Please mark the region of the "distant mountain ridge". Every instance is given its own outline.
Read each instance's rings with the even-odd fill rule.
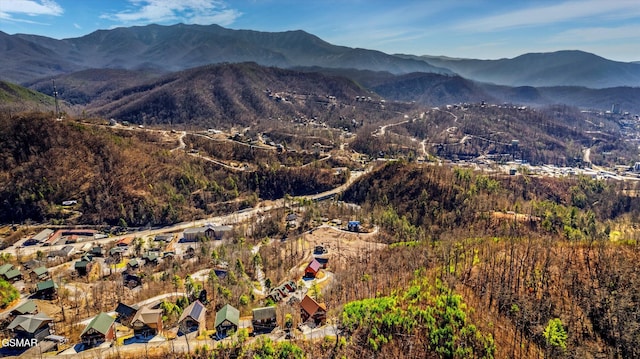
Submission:
[[[190,25],[179,24],[170,26],[152,25],[96,31],[83,37],[58,40],[41,36],[23,34],[9,35],[0,32],[0,61],[3,65],[2,79],[21,83],[34,80],[40,77],[55,75],[92,68],[135,69],[151,69],[169,71],[177,71],[209,64],[227,62],[235,63],[246,62],[255,62],[261,65],[285,68],[296,66],[318,66],[330,68],[352,68],[397,73],[420,72],[451,73],[449,70],[438,68],[418,59],[406,59],[371,50],[333,45],[303,31],[269,32],[227,29],[217,25]],[[15,59],[32,59],[26,68],[23,62]]]
[[[352,113],[351,108],[337,106],[328,99],[329,95],[343,102],[351,102],[358,96],[379,98],[348,78],[262,66],[252,63],[208,65],[168,74],[150,79],[136,78],[125,86],[96,93],[84,108],[89,113],[139,124],[178,124],[185,125],[196,124],[211,127],[226,127],[239,124],[245,126],[254,121],[271,118],[320,117],[331,107],[336,117]],[[60,76],[58,83],[61,91],[73,87],[89,78],[90,72]],[[97,80],[94,87],[98,89],[107,88],[107,84]],[[116,70],[94,70],[103,74],[108,74]]]
[[[94,68],[145,70],[172,72],[215,63],[231,63],[254,62],[261,65],[284,68],[313,67],[382,71],[399,75],[417,72],[452,75],[457,74],[468,79],[497,85],[547,87],[554,86],[581,86],[590,88],[627,87],[640,87],[640,63],[612,61],[596,55],[576,50],[547,53],[529,53],[510,59],[488,60],[464,59],[441,56],[392,55],[373,50],[334,45],[302,30],[278,32],[266,32],[228,29],[217,25],[190,25],[180,24],[165,26],[152,24],[145,26],[123,27],[110,30],[99,30],[81,37],[58,40],[42,36],[23,34],[10,35],[0,32],[0,63],[4,64],[0,79],[23,84],[40,78]]]
[[[397,55],[404,58],[421,59],[430,64],[449,69],[463,77],[476,81],[509,86],[529,86],[540,87],[563,86],[579,86],[597,89],[623,86],[640,87],[640,63],[628,63],[612,61],[590,53],[574,50],[568,50],[549,53],[529,53],[510,59],[488,60],[462,59],[456,59],[444,57],[428,56]]]

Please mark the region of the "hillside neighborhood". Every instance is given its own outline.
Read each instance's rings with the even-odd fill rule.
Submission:
[[[208,262],[195,256],[202,247],[217,248],[237,239],[237,229],[232,225],[207,224],[201,227],[191,227],[179,232],[167,232],[148,237],[137,237],[135,233],[121,235],[115,239],[97,230],[83,229],[42,229],[16,243],[15,248],[39,248],[35,254],[21,257],[18,265],[6,264],[0,266],[0,275],[20,290],[20,298],[2,313],[2,335],[30,342],[31,338],[37,340],[37,347],[3,348],[3,354],[56,352],[60,355],[84,353],[118,347],[122,350],[142,344],[176,341],[184,345],[200,346],[234,338],[243,331],[250,336],[268,335],[276,339],[312,336],[319,330],[324,334],[335,333],[335,326],[326,330],[328,305],[316,299],[322,296],[318,288],[326,286],[331,279],[330,253],[323,245],[306,244],[310,260],[292,268],[293,277],[279,285],[257,278],[251,293],[251,303],[267,305],[250,308],[241,298],[241,310],[231,303],[211,302],[211,297],[217,294],[206,291],[211,281],[223,281],[234,270],[224,261]],[[212,266],[185,278],[184,289],[176,283],[171,291],[137,302],[115,302],[109,310],[69,323],[68,313],[82,306],[81,297],[74,298],[75,304],[69,306],[69,296],[78,296],[77,289],[83,283],[116,279],[115,287],[124,292],[124,299],[136,291],[135,298],[142,298],[150,274],[159,277],[162,269],[196,262],[200,266]],[[330,230],[347,233],[361,234],[360,221],[347,221],[349,226],[341,228],[328,226],[315,232]],[[291,226],[297,216],[290,213],[280,220]],[[265,275],[257,262],[255,275]],[[180,312],[179,316],[173,317],[176,306]],[[181,282],[181,278],[173,277],[172,281]],[[280,308],[291,308],[284,312]],[[86,313],[93,311],[86,307]],[[253,252],[258,253],[259,245]]]

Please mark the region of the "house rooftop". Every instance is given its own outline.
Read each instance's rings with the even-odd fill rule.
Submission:
[[[19,314],[17,315],[31,314],[35,313],[37,311],[37,307],[35,301],[31,300],[28,300],[12,310],[12,312],[17,313]]]
[[[188,317],[190,317],[201,324],[205,319],[206,309],[202,303],[198,300],[196,300],[187,307],[184,310],[178,321],[181,322]],[[216,317],[217,320],[217,314]]]
[[[36,276],[40,276],[44,274],[48,273],[48,271],[46,267],[42,266],[39,267],[32,270],[34,271],[32,271]]]
[[[49,229],[45,229],[40,232],[32,237],[32,239],[36,241],[41,242],[49,238],[54,232],[53,230]]]
[[[4,275],[4,274],[12,269],[13,269],[13,265],[8,263],[1,266],[0,267],[0,275]]]
[[[308,268],[312,269],[314,272],[318,272],[322,267],[322,264],[318,261],[315,258],[313,261],[312,260],[308,266]]]
[[[21,273],[19,269],[15,268],[4,273],[4,276],[8,279],[6,280],[11,280],[21,275]]]
[[[272,306],[269,307],[255,308],[252,312],[254,321],[255,320],[262,320],[271,319],[276,317],[276,307]]]
[[[57,288],[57,284],[51,279],[49,279],[49,280],[37,283],[36,287],[37,291],[40,291],[48,289]]]
[[[320,309],[327,310],[323,302],[323,304],[319,304],[312,298],[307,295],[306,295],[300,303],[302,309],[311,316],[312,316]]]
[[[39,313],[34,315],[18,315],[7,327],[7,329],[12,330],[18,330],[23,331],[29,333],[33,333],[45,323],[48,323],[54,320],[43,313]]]
[[[81,337],[91,329],[95,330],[101,334],[106,335],[110,327],[114,323],[115,319],[109,315],[103,312],[102,312],[93,318],[89,324],[88,324],[80,335]]]
[[[121,302],[119,302],[115,310],[116,313],[121,317],[129,317],[134,316],[137,311],[139,306],[135,305],[130,306]]]
[[[136,313],[130,322],[134,323],[138,321],[148,325],[154,325],[158,322],[158,318],[162,316],[163,310],[161,309],[153,309],[149,307],[141,307]]]
[[[239,325],[239,317],[240,313],[239,310],[228,304],[226,304],[216,313],[215,322],[214,326],[216,327],[226,320],[233,324],[237,326]]]
[[[75,262],[74,267],[76,269],[86,269],[89,263],[91,263],[88,261],[83,260]]]

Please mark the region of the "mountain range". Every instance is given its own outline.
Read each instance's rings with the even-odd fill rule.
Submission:
[[[39,78],[94,68],[137,69],[171,72],[214,63],[254,62],[261,65],[285,68],[314,66],[318,67],[382,71],[398,74],[417,72],[458,75],[471,80],[499,85],[547,87],[552,86],[580,86],[592,88],[603,88],[625,86],[640,87],[640,64],[618,62],[580,51],[562,51],[551,53],[525,54],[512,59],[489,60],[459,59],[432,56],[392,55],[378,51],[334,45],[303,31],[267,32],[228,29],[217,25],[192,25],[179,24],[170,26],[152,25],[100,30],[81,37],[58,40],[41,36],[22,34],[9,35],[0,31],[0,61],[3,65],[1,79],[23,84]]]
[[[563,86],[577,86],[593,88],[604,88],[624,86],[640,87],[640,66],[636,63],[628,63],[612,61],[587,52],[573,50],[571,51],[560,51],[549,53],[529,53],[510,59],[488,60],[462,59],[456,59],[444,57],[399,55],[404,58],[421,59],[433,65],[446,68],[466,78],[481,82],[512,86],[532,86],[536,87]]]
[[[394,73],[423,72],[452,73],[447,70],[434,67],[421,60],[400,58],[377,51],[332,45],[315,36],[302,31],[291,31],[274,33],[245,30],[233,30],[214,25],[207,26],[178,24],[171,26],[150,25],[140,27],[118,28],[111,30],[99,30],[83,37],[59,40],[40,36],[22,34],[12,35],[0,33],[0,59],[6,70],[2,79],[20,83],[44,76],[72,72],[90,68],[153,69],[165,71],[177,71],[213,63],[255,62],[262,65],[279,67],[304,66],[338,67],[390,71]]]

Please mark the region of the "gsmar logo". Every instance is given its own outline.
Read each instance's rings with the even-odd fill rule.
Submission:
[[[2,339],[0,343],[1,343],[1,347],[10,348],[22,348],[33,347],[37,345],[38,344],[38,340],[34,338],[12,338],[8,339]]]

